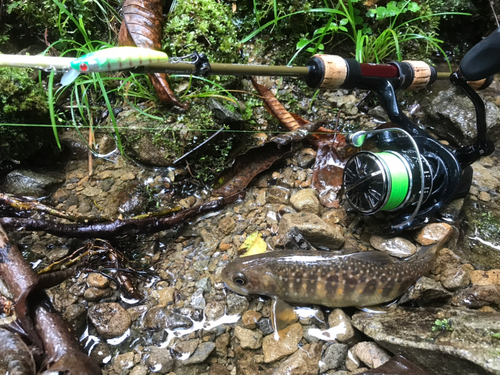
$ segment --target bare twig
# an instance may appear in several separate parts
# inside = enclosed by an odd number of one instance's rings
[[[228,197],[213,201],[184,210],[175,215],[165,218],[150,218],[139,220],[132,219],[124,220],[118,220],[106,223],[82,224],[63,224],[52,221],[23,218],[7,217],[0,218],[0,225],[7,229],[12,230],[20,228],[30,231],[45,231],[51,234],[64,237],[85,238],[113,238],[124,235],[133,235],[153,233],[162,231],[183,223],[187,219],[202,213],[218,209],[226,205],[244,197],[244,193],[240,193]]]

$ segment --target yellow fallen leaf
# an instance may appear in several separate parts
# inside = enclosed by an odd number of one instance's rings
[[[240,247],[239,250],[247,250],[240,256],[246,256],[260,254],[266,252],[267,246],[266,242],[262,238],[262,233],[254,232],[248,236],[244,242]]]

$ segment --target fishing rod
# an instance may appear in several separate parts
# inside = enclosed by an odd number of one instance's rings
[[[162,52],[132,47],[118,47],[97,51],[73,60],[35,56],[40,59],[35,61],[26,57],[21,64],[20,56],[16,56],[16,65],[40,68],[46,70],[56,69],[65,72],[62,81],[63,86],[69,84],[81,73],[99,72],[136,69],[146,72],[158,72],[203,75],[237,75],[284,76],[302,78],[309,87],[323,89],[354,88],[370,90],[378,94],[390,120],[397,126],[392,128],[355,132],[346,138],[354,147],[365,148],[369,144],[372,150],[362,150],[351,157],[344,168],[343,191],[347,202],[358,212],[364,215],[383,215],[390,224],[381,229],[387,233],[413,228],[428,222],[442,208],[452,200],[466,196],[471,187],[473,173],[471,164],[483,156],[490,155],[494,150],[494,144],[487,136],[485,104],[475,90],[487,87],[492,81],[492,76],[500,70],[500,28],[472,48],[461,61],[459,69],[446,77],[469,97],[476,109],[477,137],[473,144],[453,149],[440,143],[410,120],[399,107],[396,96],[397,90],[416,90],[426,87],[445,76],[423,61],[405,61],[386,64],[366,64],[334,55],[315,55],[304,67],[246,65],[210,63],[205,55],[195,53],[184,57],[170,58]],[[0,66],[5,63],[6,55],[0,55]]]

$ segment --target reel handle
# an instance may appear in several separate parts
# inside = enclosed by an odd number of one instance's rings
[[[459,70],[460,74],[465,80],[474,81],[483,79],[500,71],[500,26],[499,28],[469,50],[465,57],[461,60]]]

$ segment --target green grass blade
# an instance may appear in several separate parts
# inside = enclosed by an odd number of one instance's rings
[[[61,149],[61,145],[58,137],[56,120],[55,117],[54,98],[53,94],[54,84],[54,80],[55,70],[51,70],[50,75],[49,73],[48,90],[47,94],[48,96],[48,101],[49,113],[52,127],[54,135],[58,148]]]

